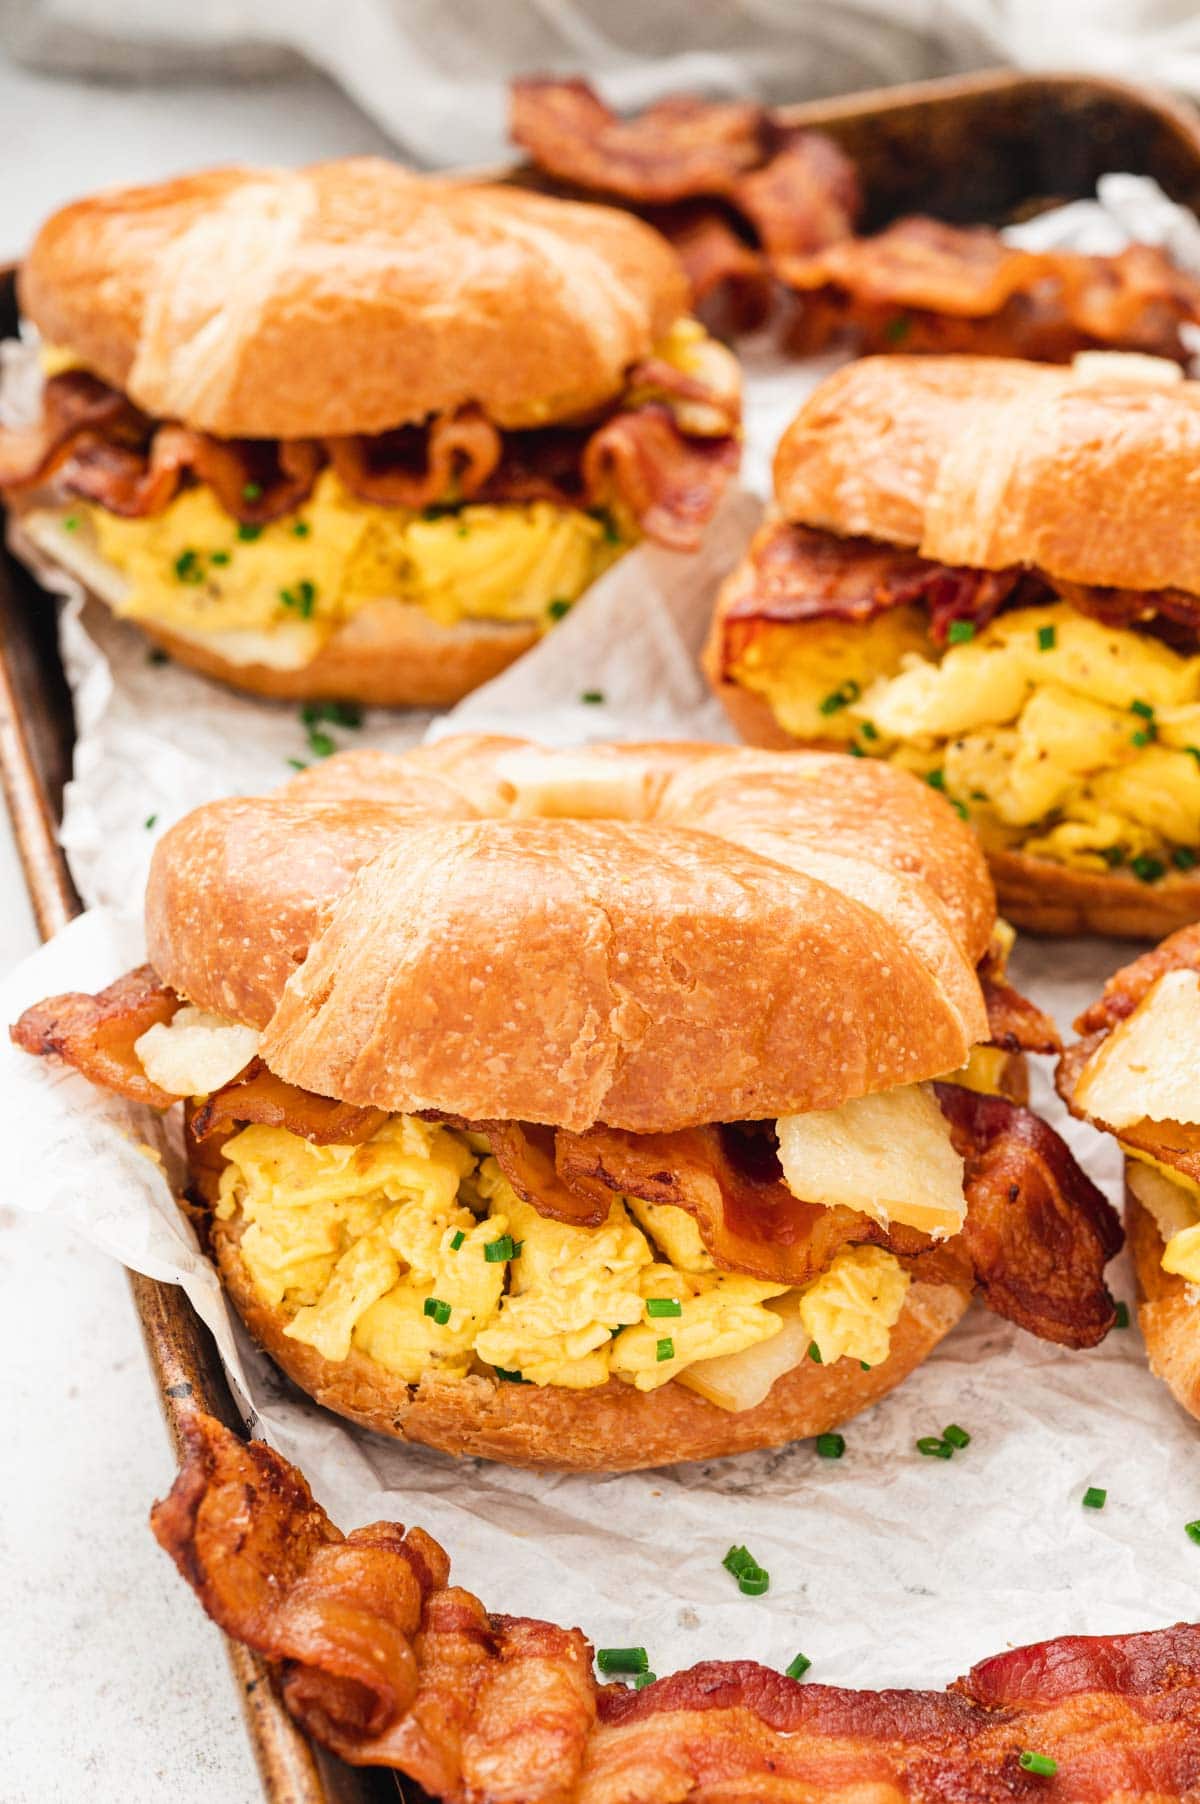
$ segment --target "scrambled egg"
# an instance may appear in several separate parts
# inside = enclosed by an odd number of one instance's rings
[[[251,1125],[225,1143],[217,1215],[242,1224],[241,1255],[259,1296],[289,1317],[285,1332],[336,1362],[357,1348],[409,1383],[431,1374],[457,1380],[482,1365],[509,1379],[580,1390],[601,1385],[614,1375],[643,1392],[782,1335],[786,1317],[768,1305],[778,1298],[801,1311],[804,1333],[827,1363],[844,1355],[877,1364],[887,1357],[888,1334],[901,1308],[909,1279],[891,1255],[874,1248],[845,1249],[826,1272],[800,1291],[715,1269],[690,1216],[675,1208],[614,1196],[607,1222],[595,1230],[549,1221],[518,1197],[479,1137],[398,1115],[361,1146],[318,1146],[281,1128]]]
[[[922,776],[946,793],[992,848],[1018,848],[1083,871],[1127,867],[1143,881],[1155,882],[1172,868],[1191,870],[1200,844],[1200,656],[1185,657],[1153,638],[1082,616],[1063,602],[1012,611],[933,658],[918,609],[895,609],[858,628],[839,622],[766,629],[751,643],[733,672],[739,681],[767,697],[784,727],[801,738],[840,738],[859,754],[885,756]]]
[[[543,501],[491,505],[453,502],[418,511],[359,501],[328,468],[319,477],[308,500],[292,514],[263,526],[238,526],[203,484],[183,489],[162,512],[128,520],[83,501],[64,511],[63,524],[126,581],[117,613],[153,621],[189,636],[242,635],[242,658],[294,666],[308,662],[336,629],[375,603],[415,605],[441,626],[451,626],[467,618],[532,624],[546,630],[637,539],[637,529],[619,509],[587,511]],[[678,320],[653,356],[712,384],[720,393],[737,389],[737,364],[693,319]],[[684,431],[704,436],[727,432],[726,415],[707,402],[665,396]],[[75,365],[69,349],[44,346],[41,359],[47,375]],[[632,404],[656,398],[652,387],[627,392]],[[236,639],[221,648],[236,658]],[[265,634],[279,642],[274,656]]]

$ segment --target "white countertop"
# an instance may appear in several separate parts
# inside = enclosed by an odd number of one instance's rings
[[[223,1645],[149,1535],[148,1506],[171,1482],[173,1465],[123,1271],[96,1252],[74,1245],[47,1224],[0,1206],[0,1369],[5,1374],[4,1481],[0,1488],[0,1586],[9,1630],[0,1671],[0,1741],[4,1804],[48,1804],[49,1799],[79,1797],[93,1804],[169,1799],[175,1804],[256,1804],[261,1795]],[[141,91],[34,77],[0,61],[0,140],[21,169],[0,188],[0,258],[15,256],[45,213],[82,192],[109,183],[153,179],[200,164],[244,160],[292,163],[332,154],[388,150],[385,139],[336,90],[321,81]],[[0,814],[0,970],[6,970],[37,943],[8,819]]]

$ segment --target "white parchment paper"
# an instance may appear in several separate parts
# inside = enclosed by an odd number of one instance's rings
[[[494,1608],[579,1624],[599,1644],[645,1643],[658,1674],[706,1657],[748,1657],[781,1667],[802,1649],[820,1680],[857,1684],[941,1684],[987,1652],[1052,1635],[1145,1629],[1197,1614],[1200,1556],[1183,1529],[1200,1511],[1196,1428],[1149,1373],[1136,1323],[1091,1352],[1070,1353],[1036,1341],[978,1308],[893,1396],[847,1425],[845,1458],[822,1461],[812,1445],[622,1477],[538,1475],[405,1447],[346,1426],[295,1392],[231,1321],[218,1284],[172,1201],[173,1127],[5,1044],[0,1053],[0,1119],[12,1204],[55,1216],[134,1268],[182,1285],[214,1333],[251,1422],[305,1470],[319,1497],[345,1527],[384,1516],[423,1524],[449,1548],[458,1578]],[[187,671],[149,663],[141,635],[74,596],[62,610],[63,647],[76,700],[80,736],[63,837],[89,911],[0,985],[0,1021],[55,990],[98,988],[144,956],[138,912],[147,859],[157,834],[190,808],[217,795],[272,787],[306,748],[297,710],[236,697]],[[632,553],[522,662],[440,720],[371,713],[360,732],[334,731],[341,743],[405,747],[427,730],[502,729],[565,744],[609,736],[730,736],[695,667],[716,586],[756,524],[775,438],[827,363],[780,366],[766,344],[748,346],[748,487],[727,498],[703,553],[692,560],[648,547]],[[1013,976],[1066,1027],[1130,948],[1086,940],[1019,947]],[[1194,225],[1129,177],[1100,207],[1107,229],[1142,228],[1181,245]],[[1041,1071],[1035,1100],[1112,1198],[1119,1198],[1119,1161],[1113,1144],[1065,1117]],[[731,1542],[745,1543],[772,1578],[764,1598],[744,1599],[720,1562]],[[913,1443],[954,1421],[973,1435],[949,1463],[920,1457]],[[1109,1282],[1132,1305],[1133,1279],[1122,1257]],[[1109,1491],[1103,1512],[1081,1508],[1088,1485]],[[1071,232],[1099,229],[1090,205]]]

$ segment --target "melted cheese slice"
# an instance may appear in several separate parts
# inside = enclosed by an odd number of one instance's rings
[[[201,1096],[213,1093],[234,1079],[257,1053],[260,1037],[258,1031],[189,1005],[179,1009],[169,1024],[156,1023],[135,1042],[134,1050],[147,1076],[161,1089],[175,1096]]]
[[[1116,1131],[1145,1119],[1200,1125],[1200,974],[1178,969],[1158,979],[1132,1014],[1116,1027],[1086,1065],[1075,1088],[1075,1103],[1085,1112]]]
[[[894,1220],[941,1239],[960,1230],[966,1215],[963,1161],[953,1147],[949,1127],[929,1087],[912,1085],[851,1100],[837,1108],[780,1118],[777,1123],[780,1160],[786,1184],[797,1198],[827,1206],[841,1205],[868,1214],[885,1226]]]

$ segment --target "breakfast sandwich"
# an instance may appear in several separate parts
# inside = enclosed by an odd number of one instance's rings
[[[981,834],[1005,916],[1032,930],[1158,937],[1200,915],[1200,519],[1187,503],[1200,457],[1200,387],[1162,360],[1094,353],[1063,369],[999,359],[876,357],[845,367],[819,386],[784,435],[775,458],[775,506],[720,594],[705,659],[710,680],[743,737],[765,746],[820,745],[902,766],[936,787]]]
[[[739,458],[740,382],[736,360],[690,317],[687,281],[673,251],[651,227],[625,213],[520,191],[420,177],[383,161],[362,158],[298,170],[228,168],[86,199],[55,214],[41,230],[18,276],[23,321],[40,336],[43,382],[21,422],[0,430],[0,486],[14,520],[17,549],[72,576],[180,661],[244,689],[284,698],[437,705],[454,701],[528,649],[626,549],[642,538],[683,551],[695,549]]]
[[[521,1463],[613,1470],[725,1454],[823,1432],[893,1388],[960,1318],[975,1288],[995,1312],[1060,1346],[1092,1346],[1115,1320],[1103,1268],[1121,1240],[1115,1215],[1054,1132],[1024,1105],[1022,1049],[1055,1050],[1054,1026],[1004,980],[1005,939],[976,840],[929,788],[887,765],[698,745],[616,746],[555,753],[518,740],[464,737],[399,756],[350,752],[292,780],[274,797],[215,801],[181,820],[156,846],[144,906],[149,963],[95,996],[57,996],[28,1010],[12,1031],[21,1048],[65,1061],[131,1100],[186,1108],[190,1208],[244,1322],[285,1371],[317,1400],[368,1426],[445,1449]]]
[[[1058,1086],[1071,1110],[1116,1137],[1125,1155],[1126,1187],[1125,1222],[1139,1290],[1138,1315],[1151,1366],[1185,1409],[1200,1419],[1200,925],[1180,930],[1109,978],[1101,996],[1075,1023],[1081,1039],[1068,1048],[1059,1065]]]

